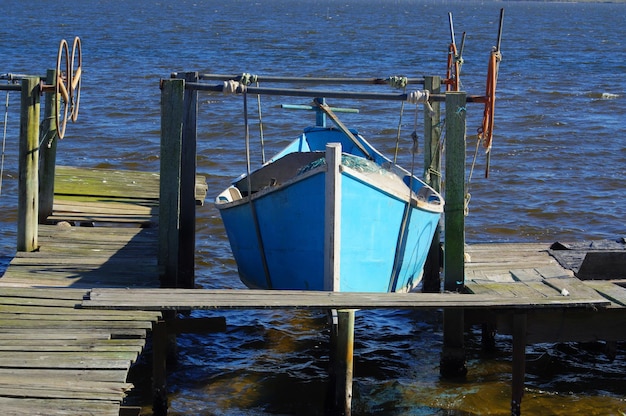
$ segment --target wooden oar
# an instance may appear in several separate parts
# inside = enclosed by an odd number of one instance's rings
[[[374,160],[370,153],[363,145],[338,118],[333,112],[328,105],[322,103],[317,100],[314,100],[314,105],[321,109],[341,131],[350,139],[353,143],[369,160]]]

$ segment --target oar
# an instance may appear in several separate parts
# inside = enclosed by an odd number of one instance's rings
[[[370,153],[363,145],[338,118],[333,112],[329,106],[314,99],[314,105],[321,109],[341,131],[350,139],[353,143],[369,160],[374,160]]]

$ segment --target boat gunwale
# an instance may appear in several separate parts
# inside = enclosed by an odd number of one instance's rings
[[[242,198],[232,201],[221,201],[215,200],[214,205],[220,210],[246,204],[256,200],[274,192],[283,190],[296,183],[307,179],[315,175],[327,172],[327,165],[324,164],[301,174],[297,175],[278,185],[266,187],[250,195],[242,196]],[[375,189],[383,193],[392,198],[399,200],[404,203],[409,203],[409,196],[400,194],[391,189],[379,180],[371,181],[377,177],[363,174],[356,170],[345,165],[341,164],[339,167],[341,173],[350,176],[366,185]],[[423,186],[431,190],[433,194],[438,197],[438,203],[425,201],[415,195],[419,195],[412,190],[410,201],[412,207],[425,211],[433,213],[441,213],[445,210],[442,196],[428,185],[414,176],[413,177],[417,180],[423,183]],[[397,176],[400,182],[409,190],[409,188],[398,175],[391,171],[387,172]],[[227,187],[222,193],[228,189]]]

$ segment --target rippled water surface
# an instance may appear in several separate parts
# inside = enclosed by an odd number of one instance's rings
[[[407,0],[277,0],[235,1],[71,0],[63,2],[34,0],[18,5],[0,0],[0,73],[42,74],[54,66],[60,38],[82,37],[84,75],[79,121],[70,125],[60,148],[58,164],[158,171],[159,165],[160,97],[159,80],[175,72],[354,77],[444,75],[449,32],[447,12],[452,12],[458,41],[466,31],[462,82],[468,94],[483,94],[489,49],[496,41],[500,7],[505,10],[494,144],[489,179],[484,179],[485,157],[480,150],[469,186],[471,198],[467,220],[467,242],[544,242],[618,238],[626,235],[624,184],[626,177],[626,102],[623,78],[626,73],[626,4]],[[304,312],[245,312],[227,312],[228,332],[206,336],[181,336],[179,362],[170,375],[171,411],[175,414],[231,415],[322,414],[327,383],[328,340],[325,316]],[[508,414],[510,379],[510,344],[507,338],[498,339],[499,354],[484,356],[477,341],[469,340],[469,379],[456,383],[439,380],[438,371],[441,331],[439,314],[379,311],[357,313],[354,414],[433,415]],[[624,414],[624,351],[618,347],[616,360],[593,345],[562,344],[534,346],[523,409],[530,414]],[[241,99],[219,95],[200,96],[198,172],[207,176],[210,199],[245,169]],[[217,211],[208,203],[197,211],[197,283],[208,288],[242,288]],[[10,94],[8,102],[0,216],[0,262],[7,263],[14,254],[15,240],[19,94]],[[333,105],[360,108],[360,114],[341,116],[345,123],[354,127],[386,154],[393,153],[400,109],[397,103],[337,101]],[[280,103],[304,104],[303,100],[263,98],[263,123],[268,156],[313,120],[308,113],[279,110]],[[414,113],[404,112],[399,162],[409,165]],[[474,135],[483,110],[475,103],[467,106],[467,134]],[[468,139],[468,168],[474,156],[475,139]],[[257,110],[251,109],[254,130]]]

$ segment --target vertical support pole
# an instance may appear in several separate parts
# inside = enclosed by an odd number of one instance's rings
[[[448,291],[457,291],[463,288],[464,282],[464,250],[465,242],[464,219],[465,179],[465,141],[466,125],[465,116],[466,94],[462,92],[446,92],[446,107],[446,190],[445,194],[446,204],[444,210],[445,225],[444,232],[444,289]],[[444,326],[444,341],[440,367],[440,373],[445,377],[464,377],[467,372],[464,343],[464,311],[460,309],[445,309],[443,314]]]
[[[195,288],[195,242],[196,210],[195,187],[196,183],[197,151],[197,128],[198,94],[196,89],[184,89],[184,108],[182,137],[180,215],[179,272],[177,282],[177,287],[186,288]],[[197,82],[199,78],[198,72],[186,72],[184,78],[186,83]]]
[[[441,192],[441,150],[440,146],[441,130],[440,125],[441,107],[439,102],[432,102],[432,109],[432,114],[424,104],[424,180],[429,185],[437,192]],[[441,276],[440,272],[441,264],[440,233],[440,227],[437,227],[432,240],[428,256],[424,265],[423,292],[430,293],[437,293],[441,291]],[[441,78],[438,76],[429,76],[425,78],[425,89],[435,94],[440,92],[441,86]]]
[[[521,404],[524,393],[525,363],[526,334],[527,330],[527,315],[524,313],[518,313],[513,315],[513,362],[512,385],[512,391],[511,412],[512,416],[517,416],[521,415]]]
[[[166,383],[167,367],[167,358],[168,342],[167,325],[165,321],[161,319],[154,324],[152,333],[153,345],[152,387],[153,395],[153,412],[154,416],[166,416],[168,410],[167,387]]]
[[[444,288],[448,291],[457,291],[463,288],[465,275],[464,260],[465,238],[464,220],[465,216],[465,166],[466,144],[466,92],[446,92],[446,160],[445,164],[446,178],[445,202],[444,213],[445,220],[444,239]]]
[[[340,170],[342,145],[338,143],[329,143],[326,148],[326,161],[327,169],[325,189],[326,198],[325,203],[324,253],[324,290],[331,291],[340,291],[340,248],[341,236],[340,232],[341,226],[341,175]]]
[[[38,248],[38,185],[39,155],[40,99],[40,85],[39,78],[32,77],[22,79],[21,88],[20,131],[19,154],[19,184],[17,238],[17,251],[33,251]]]
[[[318,108],[316,110],[316,126],[321,127],[326,127],[326,114]],[[319,103],[321,104],[325,104],[325,99],[323,98],[315,98],[314,100]]]
[[[56,115],[59,110],[59,103],[55,93],[51,92],[45,93],[44,114],[42,125],[43,136],[41,142],[43,146],[41,150],[41,163],[39,179],[40,183],[39,206],[39,223],[44,223],[53,211],[54,189],[57,144],[58,140],[57,133],[57,128],[55,120]],[[52,85],[57,80],[56,70],[49,69],[46,74],[47,84]]]
[[[160,173],[159,229],[159,270],[161,287],[178,288],[178,279],[180,244],[181,186],[182,140],[183,135],[184,97],[185,81],[181,79],[163,80],[161,88],[161,128]]]
[[[338,310],[338,331],[337,354],[337,363],[338,367],[336,389],[336,397],[339,399],[337,408],[344,416],[351,416],[352,387],[353,379],[353,365],[355,310]]]
[[[341,174],[340,170],[342,149],[340,143],[329,143],[326,148],[326,162],[327,168],[325,190],[326,197],[325,206],[324,255],[324,289],[330,291],[340,291],[340,254],[341,232]],[[351,415],[353,367],[354,333],[355,310],[340,310],[335,312],[337,317],[336,334],[331,333],[331,344],[333,348],[331,351],[332,379],[334,383],[332,406],[332,414]]]

